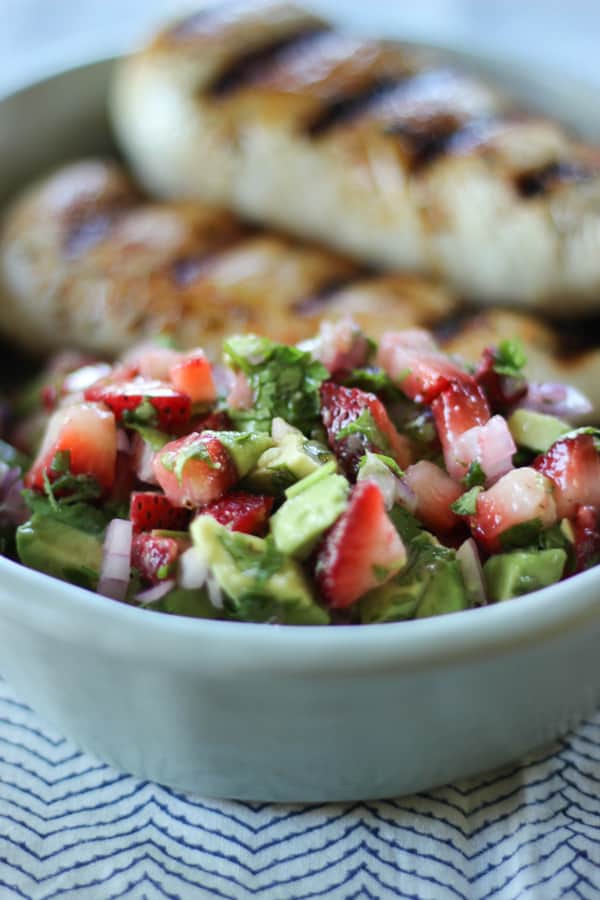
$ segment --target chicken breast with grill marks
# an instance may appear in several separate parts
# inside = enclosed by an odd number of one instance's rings
[[[600,306],[600,153],[575,141],[559,124],[520,111],[498,90],[436,53],[390,42],[376,42],[343,34],[298,8],[274,1],[239,8],[234,2],[199,12],[168,28],[118,67],[112,93],[112,118],[121,145],[141,182],[152,192],[166,198],[194,196],[223,203],[252,218],[328,244],[379,266],[430,272],[479,304],[504,303],[571,316]]]
[[[313,335],[322,319],[340,317],[348,313],[375,338],[388,327],[433,326],[457,308],[457,302],[434,282],[403,274],[376,275],[335,253],[273,233],[250,228],[228,213],[204,203],[185,201],[152,203],[142,199],[120,165],[95,159],[69,165],[36,183],[17,198],[6,214],[0,238],[0,332],[35,353],[70,346],[113,357],[141,339],[165,332],[183,347],[202,345],[215,356],[226,334],[251,331],[292,343]]]

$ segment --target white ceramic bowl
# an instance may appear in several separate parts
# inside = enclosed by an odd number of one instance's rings
[[[556,737],[592,711],[600,698],[600,568],[535,594],[488,608],[414,622],[359,627],[303,628],[226,623],[169,617],[123,606],[0,559],[0,670],[24,699],[78,745],[116,767],[148,779],[207,795],[269,801],[321,801],[375,798],[418,791],[503,764]],[[51,79],[0,102],[0,197],[5,197],[23,181],[51,164],[89,152],[103,152],[109,145],[103,112],[109,65],[101,62]],[[563,79],[560,88],[583,125],[593,122],[593,92],[566,90]]]

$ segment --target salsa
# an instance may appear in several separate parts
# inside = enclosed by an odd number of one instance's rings
[[[140,345],[114,364],[63,353],[36,382],[15,398],[0,450],[0,550],[25,565],[119,601],[159,612],[204,618],[305,625],[380,623],[427,617],[507,600],[548,586],[596,564],[600,558],[600,431],[576,425],[591,409],[583,395],[565,386],[530,384],[524,376],[525,352],[516,340],[486,349],[476,367],[442,353],[431,334],[422,330],[387,332],[377,346],[350,319],[324,324],[314,339],[292,347],[251,334],[226,339],[221,363],[212,364],[201,349],[180,351],[159,342]]]

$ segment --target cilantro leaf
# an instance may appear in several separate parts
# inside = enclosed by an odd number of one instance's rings
[[[342,382],[344,386],[357,388],[383,396],[387,400],[392,400],[403,396],[384,370],[376,367],[360,368],[352,370]]]
[[[361,457],[359,463],[359,471],[369,464],[369,460],[373,460],[373,458],[380,461],[391,470],[393,474],[402,479],[404,473],[403,472],[398,465],[395,459],[387,455],[373,452],[368,452]]]
[[[526,547],[533,545],[539,547],[541,540],[541,534],[543,530],[543,526],[540,519],[535,519],[519,523],[501,533],[499,540],[502,549],[507,550]]]
[[[278,416],[308,435],[319,419],[320,409],[319,390],[321,383],[329,377],[327,369],[319,362],[313,360],[310,354],[292,346],[282,345],[254,335],[230,337],[224,344],[224,352],[227,360],[247,377],[255,398],[254,406],[247,410],[227,410],[230,416],[239,429],[270,432],[272,419]]]
[[[150,447],[155,452],[161,449],[167,443],[171,440],[170,436],[164,432],[151,426],[131,421],[127,423],[127,427],[137,432]]]
[[[139,405],[131,410],[125,410],[122,415],[122,421],[125,426],[132,427],[136,425],[148,426],[154,428],[158,425],[159,419],[159,415],[157,410],[148,397],[144,397]]]
[[[84,474],[72,475],[70,468],[70,451],[66,450],[57,452],[54,457],[49,469],[43,472],[44,493],[49,502],[51,508],[56,511],[59,505],[67,505],[80,502],[92,501],[100,498],[102,490],[97,480],[92,476]],[[51,480],[48,473],[59,476]]]
[[[230,555],[243,573],[254,580],[258,588],[265,583],[277,572],[281,569],[286,558],[277,548],[272,537],[268,536],[265,540],[263,550],[258,551],[243,544],[232,534],[225,531],[219,535],[219,539],[225,549]]]
[[[527,361],[527,357],[520,339],[507,340],[500,341],[494,355],[495,359],[493,369],[498,374],[517,378],[522,376],[522,371]]]
[[[98,535],[103,533],[109,520],[112,516],[102,509],[83,502],[66,503],[61,500],[54,500],[54,506],[48,497],[30,490],[24,490],[23,495],[24,499],[32,514],[38,513],[53,517],[58,521],[89,534]]]
[[[477,497],[483,488],[477,485],[461,495],[450,507],[452,511],[461,516],[472,515],[476,514],[476,507]]]
[[[365,408],[356,419],[350,422],[339,430],[335,437],[338,442],[353,434],[358,434],[362,435],[369,441],[372,446],[381,448],[383,450],[388,451],[391,449],[389,441],[385,435],[379,429],[369,409]]]
[[[462,483],[469,489],[476,486],[485,486],[486,476],[480,464],[479,460],[473,460],[466,474],[462,480]]]

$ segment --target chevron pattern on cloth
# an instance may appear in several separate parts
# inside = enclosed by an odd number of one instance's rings
[[[272,900],[413,898],[417,900],[465,900],[574,897],[589,900],[600,897],[600,714],[583,724],[575,734],[512,768],[414,797],[366,803],[287,806],[204,800],[121,774],[81,752],[51,730],[15,697],[8,684],[0,679],[0,896],[1,900],[68,898],[95,900],[178,898],[185,900],[266,898]]]

